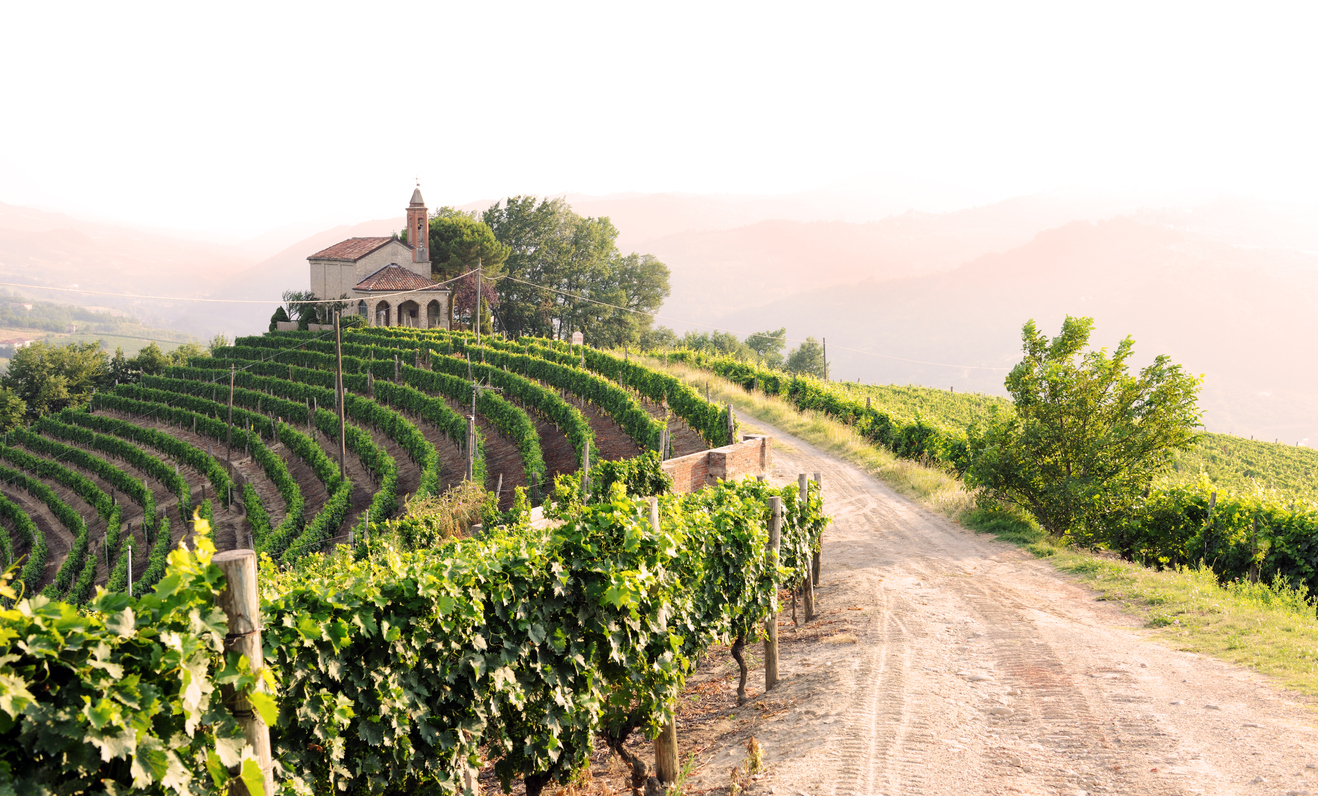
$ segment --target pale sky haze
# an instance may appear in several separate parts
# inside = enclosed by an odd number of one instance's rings
[[[242,237],[290,223],[351,222],[399,215],[415,175],[431,207],[515,194],[649,192],[788,193],[888,172],[948,184],[948,195],[994,199],[1066,186],[1125,191],[1226,193],[1318,205],[1315,5],[1298,3],[463,3],[117,3],[7,3],[0,11],[0,110],[0,202],[34,205],[117,221]]]

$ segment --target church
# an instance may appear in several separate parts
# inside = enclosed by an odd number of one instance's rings
[[[428,213],[418,185],[406,210],[407,243],[393,237],[366,237],[350,238],[309,256],[310,272],[310,290],[320,298],[343,298],[350,303],[344,314],[355,313],[365,317],[370,325],[450,329],[452,324],[451,289],[432,282],[428,240]]]

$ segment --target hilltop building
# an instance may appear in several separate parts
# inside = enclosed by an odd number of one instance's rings
[[[428,245],[428,213],[418,185],[405,212],[407,243],[393,237],[368,237],[350,238],[309,256],[311,291],[321,298],[344,298],[351,303],[348,312],[354,312],[366,318],[371,326],[405,326],[419,328],[451,328],[452,318],[451,290],[432,282]]]

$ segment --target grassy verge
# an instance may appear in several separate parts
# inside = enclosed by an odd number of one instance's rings
[[[647,364],[664,369],[703,391],[708,382],[711,399],[730,403],[740,412],[757,418],[853,464],[891,486],[900,493],[969,528],[1023,547],[1099,592],[1100,598],[1120,603],[1125,610],[1143,619],[1161,641],[1175,648],[1210,655],[1274,676],[1282,685],[1312,697],[1318,696],[1318,621],[1313,603],[1285,585],[1219,584],[1210,570],[1157,571],[1055,543],[1025,516],[981,510],[959,479],[941,470],[899,458],[864,441],[847,426],[815,411],[800,412],[781,399],[753,393],[705,371],[651,359]]]

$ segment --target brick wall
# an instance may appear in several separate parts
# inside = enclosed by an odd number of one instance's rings
[[[718,480],[736,480],[749,476],[766,475],[771,461],[771,437],[756,435],[743,435],[742,442],[662,462],[662,469],[674,479],[674,492],[686,493],[695,491]]]

